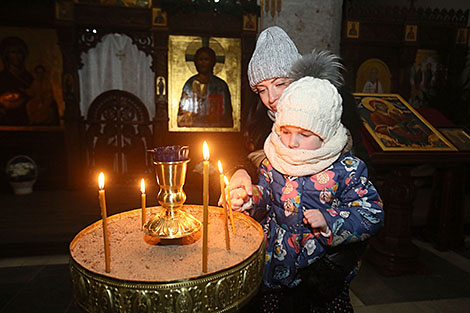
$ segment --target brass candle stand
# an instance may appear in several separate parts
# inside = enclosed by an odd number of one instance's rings
[[[192,273],[179,261],[163,258],[173,245],[162,245],[158,248],[147,241],[141,240],[141,210],[132,210],[108,217],[110,229],[114,229],[110,243],[115,252],[111,259],[111,273],[105,272],[104,267],[94,268],[101,254],[94,254],[102,250],[102,246],[94,239],[102,231],[102,222],[98,221],[82,230],[73,240],[70,245],[71,256],[69,266],[75,302],[84,312],[120,312],[127,313],[150,312],[202,313],[206,312],[219,313],[237,312],[255,295],[262,280],[265,255],[266,241],[260,224],[245,214],[235,212],[234,218],[249,236],[249,241],[241,248],[240,241],[247,240],[244,236],[239,238],[238,251],[242,257],[234,260],[232,252],[226,250],[221,242],[213,241],[214,246],[213,253],[226,261],[219,264],[213,264],[207,273]],[[160,187],[157,199],[161,206],[147,208],[149,212],[156,215],[144,225],[143,230],[146,234],[164,239],[182,238],[198,231],[202,224],[188,212],[202,219],[204,207],[199,205],[183,205],[186,199],[183,189],[187,168],[189,149],[184,146],[157,147],[151,151],[157,182]],[[198,245],[197,241],[189,245],[178,247],[178,257],[199,255],[199,250],[189,246]],[[221,225],[222,211],[217,207],[208,207],[211,214],[216,217],[214,225]],[[175,278],[159,278],[159,273],[168,267],[179,275]],[[149,272],[136,278],[135,272],[136,267]],[[131,263],[131,273],[127,274],[121,265],[125,264],[124,269],[129,269]],[[127,226],[133,229],[122,231]],[[217,235],[218,227],[212,230]],[[154,251],[166,248],[166,251]],[[199,262],[192,260],[190,264]]]
[[[100,266],[100,271],[93,268],[94,263],[99,260],[81,256],[83,241],[87,242],[88,249],[94,249],[94,245],[101,247],[100,243],[94,243],[91,248],[87,241],[94,237],[96,233],[101,233],[102,223],[98,221],[81,230],[71,242],[70,247],[71,256],[69,266],[75,303],[82,311],[91,313],[106,312],[136,313],[149,312],[198,313],[230,313],[238,312],[255,295],[262,280],[264,264],[266,242],[263,231],[259,223],[243,213],[235,212],[234,219],[245,226],[248,233],[254,234],[256,243],[251,250],[244,256],[242,261],[234,261],[224,268],[221,267],[198,276],[185,276],[178,262],[173,264],[170,258],[166,260],[155,259],[156,264],[164,262],[180,273],[181,278],[174,280],[158,280],[159,274],[158,268],[148,279],[136,278],[120,274],[116,266],[117,262],[130,255],[131,257],[126,263],[139,258],[139,254],[117,253],[119,243],[125,241],[132,241],[132,234],[116,232],[111,238],[115,248],[116,253],[112,254],[111,273],[106,273]],[[140,225],[140,210],[133,210],[109,216],[109,223],[117,230],[124,227],[123,223],[129,223],[128,219],[133,217],[135,226]],[[135,245],[135,251],[151,254],[155,247],[139,240]],[[221,219],[223,214],[219,207],[209,207],[210,211]],[[202,215],[202,205],[184,205],[188,211],[191,207]],[[231,254],[224,249],[223,240],[217,248],[226,253],[225,258],[231,258]],[[149,207],[149,211],[160,211],[160,207]],[[139,266],[139,262],[135,262],[133,266]],[[199,255],[199,250],[192,252]]]
[[[144,232],[149,235],[163,239],[176,239],[188,236],[198,231],[201,227],[201,222],[188,213],[183,210],[183,205],[186,199],[186,195],[183,189],[186,177],[187,165],[189,161],[189,148],[186,146],[167,146],[156,148],[152,150],[148,150],[152,155],[154,168],[157,182],[160,188],[157,196],[157,200],[164,209],[162,213],[154,217],[143,226]]]

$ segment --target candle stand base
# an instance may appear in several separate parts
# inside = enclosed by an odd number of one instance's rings
[[[201,227],[201,222],[190,214],[182,210],[174,210],[170,212],[168,211],[162,213],[156,216],[144,225],[144,232],[149,235],[163,239],[175,239],[188,236],[198,231]]]

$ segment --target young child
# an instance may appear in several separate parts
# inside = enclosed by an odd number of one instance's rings
[[[348,142],[347,129],[341,124],[342,100],[335,87],[327,80],[310,77],[304,77],[294,82],[285,89],[278,103],[276,119],[271,133],[265,141],[264,148],[267,158],[261,163],[259,185],[254,186],[252,205],[248,212],[253,216],[265,215],[262,223],[267,239],[267,248],[265,261],[264,284],[269,290],[284,290],[295,287],[308,288],[308,284],[303,283],[299,270],[312,264],[325,253],[326,248],[365,240],[372,235],[376,234],[383,225],[383,211],[381,199],[376,189],[368,179],[368,172],[365,163],[348,152],[342,153]],[[264,311],[274,311],[279,305],[279,299],[274,300],[271,296],[268,304],[264,303]]]

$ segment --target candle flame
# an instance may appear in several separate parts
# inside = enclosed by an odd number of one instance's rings
[[[223,173],[222,165],[219,159],[218,162],[218,167],[220,174],[224,174]]]
[[[203,152],[204,160],[207,161],[209,160],[209,149],[206,141],[204,141],[203,146]]]
[[[226,176],[224,176],[224,180],[226,185],[229,186],[229,182]]]
[[[145,182],[143,178],[142,177],[141,184],[141,193],[144,194],[145,194]]]
[[[102,171],[99,175],[98,180],[99,189],[101,190],[104,189],[104,185],[105,181],[104,173]]]

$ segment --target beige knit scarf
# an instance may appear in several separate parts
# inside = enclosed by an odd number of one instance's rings
[[[294,176],[301,176],[312,175],[322,171],[328,167],[337,160],[348,142],[348,136],[346,128],[341,124],[335,135],[328,140],[323,142],[322,146],[318,149],[314,150],[295,149],[290,149],[281,142],[279,134],[276,130],[276,125],[274,125],[271,133],[266,140],[264,146],[264,151],[269,161],[276,170],[285,175]]]

